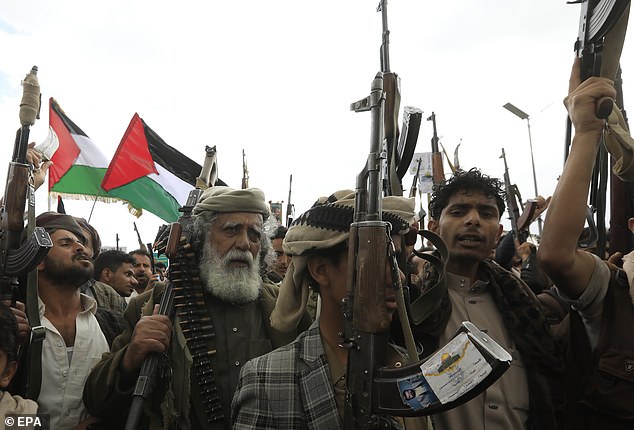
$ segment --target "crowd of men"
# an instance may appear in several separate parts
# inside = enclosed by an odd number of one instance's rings
[[[139,429],[344,429],[349,349],[341,348],[346,327],[342,303],[348,292],[350,256],[349,247],[356,197],[352,190],[340,190],[320,198],[287,229],[272,219],[263,191],[214,186],[204,190],[193,210],[186,249],[194,263],[152,273],[152,255],[145,251],[102,251],[98,231],[83,219],[48,211],[34,220],[50,234],[53,245],[27,282],[36,283],[36,312],[27,315],[24,296],[0,306],[0,415],[37,413],[50,419],[50,429],[124,429],[144,361],[155,354],[161,357],[154,385],[142,408]],[[612,81],[599,77],[580,82],[576,61],[565,103],[575,130],[570,153],[552,199],[540,199],[536,216],[547,210],[540,244],[518,244],[509,233],[504,240],[501,217],[506,209],[503,183],[476,168],[455,172],[430,195],[428,229],[440,237],[448,250],[444,274],[414,252],[406,235],[418,227],[413,198],[390,196],[381,198],[382,219],[389,221],[391,247],[384,251],[402,265],[385,267],[385,312],[398,326],[395,277],[408,284],[412,300],[441,285],[424,320],[411,326],[420,361],[451,340],[464,320],[474,323],[512,356],[510,368],[483,392],[456,407],[424,417],[380,417],[379,428],[433,429],[634,429],[634,283],[633,253],[607,261],[579,248],[594,160],[605,123],[594,114],[597,99],[616,96]],[[390,333],[387,365],[399,367],[410,362],[400,333]],[[174,281],[175,314],[171,317],[157,312],[169,284],[166,278]],[[634,213],[628,225],[634,235]]]

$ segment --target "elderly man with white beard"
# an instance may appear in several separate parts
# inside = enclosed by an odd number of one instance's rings
[[[258,188],[237,190],[227,187],[213,187],[204,191],[193,211],[193,244],[199,256],[200,290],[189,296],[186,315],[178,312],[173,323],[165,316],[156,314],[164,287],[160,285],[132,299],[125,312],[127,328],[115,341],[112,349],[93,370],[85,387],[84,400],[91,414],[104,420],[106,428],[123,428],[142,363],[149,353],[167,353],[166,367],[145,406],[142,428],[227,429],[231,428],[230,407],[241,367],[248,360],[268,352],[282,343],[270,327],[269,319],[278,293],[276,285],[262,281],[263,268],[271,247],[263,227],[270,213],[263,194]]]

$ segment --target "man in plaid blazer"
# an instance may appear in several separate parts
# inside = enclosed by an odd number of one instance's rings
[[[271,317],[272,327],[284,332],[294,330],[306,308],[309,286],[319,292],[321,305],[317,320],[303,333],[288,345],[251,360],[243,366],[232,404],[233,429],[343,429],[343,408],[347,359],[347,350],[337,346],[340,342],[339,334],[343,329],[342,300],[346,294],[346,277],[348,261],[347,245],[354,204],[353,194],[345,190],[323,199],[296,220],[287,232],[284,242],[284,251],[293,256],[281,288],[276,307]],[[392,236],[397,250],[401,249],[401,233],[406,232],[414,210],[414,200],[400,197],[389,197],[383,200],[383,218],[392,224]],[[386,308],[391,314],[396,308],[395,298],[388,269],[386,279]],[[390,428],[403,428],[401,423],[388,417]]]

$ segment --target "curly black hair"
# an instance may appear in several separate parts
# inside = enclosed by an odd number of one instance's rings
[[[430,198],[429,207],[430,217],[438,221],[443,210],[448,204],[451,197],[461,190],[478,191],[484,193],[487,197],[495,199],[499,212],[500,218],[506,209],[505,200],[506,195],[503,183],[498,179],[489,177],[476,168],[473,168],[468,171],[458,171],[454,173],[450,179],[434,185]]]
[[[0,350],[4,351],[7,355],[7,362],[14,361],[17,357],[18,346],[17,342],[18,332],[18,327],[16,319],[12,311],[7,306],[0,302]]]

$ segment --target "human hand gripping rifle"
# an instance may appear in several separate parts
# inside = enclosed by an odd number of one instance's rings
[[[29,140],[30,126],[34,124],[39,114],[40,104],[40,89],[37,77],[37,67],[33,66],[32,70],[26,76],[23,82],[23,95],[20,107],[20,120],[21,126],[17,131],[12,158],[8,171],[6,186],[0,214],[0,289],[3,300],[15,301],[18,287],[18,276],[25,274],[33,270],[46,254],[52,245],[51,239],[42,227],[34,227],[34,189],[31,169],[26,157]],[[25,205],[27,201],[30,222],[26,241],[22,243]]]
[[[630,0],[579,0],[567,2],[581,5],[577,40],[574,46],[577,56],[580,60],[582,81],[592,76],[600,76],[616,80],[620,59],[628,23],[630,4]],[[606,199],[608,179],[608,152],[604,144],[600,144],[591,180],[588,212],[586,217],[591,234],[596,242],[596,254],[603,258],[606,246],[606,231],[605,220],[607,203]],[[607,97],[599,100],[596,105],[596,117],[609,120],[610,128],[622,130],[622,133],[605,133],[602,137],[606,146],[609,134],[618,141],[620,136],[631,141],[626,123],[618,108],[614,110],[614,101]],[[569,117],[567,117],[564,162],[568,156],[572,138],[572,125]],[[626,225],[628,214],[625,219],[613,220],[614,224]],[[623,204],[625,199],[621,196],[612,196],[611,199]],[[584,246],[580,239],[579,245]],[[586,243],[594,240],[585,240]]]
[[[348,350],[345,403],[344,408],[344,429],[364,429],[385,428],[389,426],[387,416],[420,416],[454,407],[475,396],[497,379],[510,365],[511,357],[490,338],[469,323],[464,323],[454,339],[426,361],[418,363],[415,351],[412,358],[411,345],[408,344],[408,353],[415,363],[406,367],[387,369],[387,343],[389,335],[390,317],[385,305],[385,280],[389,253],[391,274],[395,290],[401,287],[388,223],[382,220],[381,195],[385,156],[382,146],[385,136],[384,121],[386,94],[384,87],[385,72],[381,71],[373,78],[370,96],[350,105],[355,112],[371,111],[370,151],[366,163],[356,180],[354,217],[350,229],[347,282],[347,294],[343,301],[344,330],[342,334],[342,346]],[[449,393],[441,389],[448,384],[452,386],[461,385],[463,389]],[[385,14],[385,1],[380,4]],[[405,324],[408,319],[406,315],[402,320]],[[439,268],[444,275],[443,267]]]
[[[199,176],[196,181],[197,187],[191,191],[184,206],[179,209],[183,214],[177,222],[162,226],[159,230],[153,246],[159,255],[164,253],[169,259],[169,269],[167,273],[167,282],[161,298],[158,313],[162,315],[166,315],[173,319],[175,314],[181,315],[174,308],[184,309],[184,305],[196,300],[194,288],[200,287],[200,280],[198,274],[196,253],[197,245],[193,241],[192,233],[193,221],[191,214],[204,189],[218,182],[216,165],[215,148],[206,147],[206,156]],[[165,365],[166,353],[162,354],[153,353],[147,356],[141,368],[134,391],[131,405],[124,430],[136,430],[139,426],[145,401],[150,395]],[[215,409],[211,412],[217,413]]]

